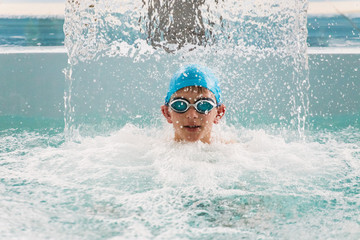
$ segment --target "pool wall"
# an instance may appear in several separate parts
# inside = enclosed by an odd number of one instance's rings
[[[58,121],[62,121],[64,117],[64,100],[65,79],[63,71],[67,65],[67,56],[64,48],[43,48],[19,48],[0,50],[0,118],[6,119],[7,122],[1,121],[2,125],[2,129],[7,128],[15,128],[19,127],[19,119],[35,119],[39,118]],[[350,120],[354,116],[358,116],[360,111],[360,49],[347,49],[325,48],[320,49],[310,48],[309,52],[310,96],[310,115],[313,119],[322,118],[328,118],[327,123],[331,125],[330,119],[334,119],[338,116],[348,116]],[[9,117],[17,119],[9,122]]]

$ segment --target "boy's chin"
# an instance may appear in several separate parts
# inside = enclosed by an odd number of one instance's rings
[[[184,141],[189,142],[199,142],[199,141],[203,142],[207,142],[206,139],[207,138],[205,138],[200,134],[191,134],[189,137],[189,135],[184,138]]]
[[[175,141],[182,142],[198,142],[200,141],[205,143],[209,142],[207,137],[205,136],[203,131],[202,131],[196,130],[198,131],[192,131],[194,132],[188,131],[184,131],[179,134],[180,135],[175,136]]]
[[[197,142],[201,140],[200,138],[188,138],[184,141],[191,142]]]
[[[196,142],[201,140],[201,138],[200,134],[190,134],[192,135],[187,135],[175,138],[175,141],[182,142]]]

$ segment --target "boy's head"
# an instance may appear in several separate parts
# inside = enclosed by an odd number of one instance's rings
[[[169,123],[173,125],[175,133],[175,141],[188,141],[192,142],[200,140],[205,143],[210,143],[212,127],[213,123],[217,124],[223,116],[225,112],[225,107],[221,101],[221,91],[219,87],[217,78],[215,76],[208,68],[198,65],[186,65],[176,72],[171,80],[168,92],[165,99],[165,103],[161,108],[163,114]]]

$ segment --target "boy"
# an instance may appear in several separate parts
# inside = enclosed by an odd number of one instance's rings
[[[161,107],[162,113],[167,120],[168,123],[173,124],[175,134],[174,139],[176,141],[186,141],[191,142],[200,141],[204,143],[211,143],[211,133],[213,124],[217,124],[224,115],[225,113],[225,107],[221,100],[221,92],[219,87],[217,78],[214,75],[208,68],[194,64],[185,66],[178,70],[171,79],[169,89],[165,100],[165,104]]]

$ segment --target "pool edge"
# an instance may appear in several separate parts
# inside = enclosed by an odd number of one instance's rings
[[[15,47],[0,47],[0,54],[9,54],[30,53],[67,53],[67,50],[65,46],[50,46],[42,47],[30,46],[28,47],[19,46]],[[307,53],[311,55],[320,54],[360,54],[360,47],[308,47],[307,52]]]

